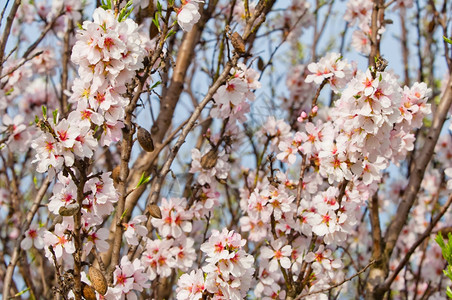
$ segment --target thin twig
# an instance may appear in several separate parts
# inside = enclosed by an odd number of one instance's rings
[[[371,266],[375,263],[375,260],[373,260],[367,264],[364,268],[355,274],[345,279],[339,283],[331,286],[325,289],[324,289],[310,293],[304,295],[300,295],[295,298],[295,300],[298,300],[308,296],[325,292],[331,291],[331,290],[340,286],[358,276],[364,272]]]

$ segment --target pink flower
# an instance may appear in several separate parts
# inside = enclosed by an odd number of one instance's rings
[[[18,151],[23,152],[27,150],[30,144],[31,140],[31,135],[24,123],[24,118],[20,115],[16,115],[13,120],[9,115],[5,114],[2,117],[4,126],[0,126],[0,131],[6,131],[9,136],[8,141],[7,139],[7,144],[9,148],[12,152]]]
[[[202,3],[205,1],[199,0],[185,0],[187,1],[183,1],[183,4],[180,10],[178,11],[177,16],[177,21],[179,25],[183,30],[187,32],[191,31],[192,28],[194,24],[195,24],[199,21],[200,17],[198,3]]]
[[[198,269],[199,270],[192,270],[190,274],[183,274],[179,279],[177,285],[178,286],[176,290],[177,294],[177,300],[193,300],[202,299],[203,294],[205,290],[204,274],[203,274],[202,270]]]
[[[54,232],[52,233],[48,231],[44,232],[44,235],[43,239],[45,244],[46,256],[51,259],[51,255],[48,251],[48,246],[52,246],[55,253],[56,258],[58,259],[64,256],[66,257],[71,254],[75,252],[75,247],[70,235],[66,234],[67,225],[62,224],[56,224]]]
[[[142,292],[144,288],[149,288],[151,284],[147,283],[148,279],[144,272],[144,267],[141,263],[139,259],[135,259],[132,263],[128,258],[126,254],[122,258],[118,267],[117,265],[113,274],[114,278],[114,286],[111,292],[121,299],[127,298],[128,299],[138,299],[134,291]]]
[[[142,225],[138,225],[136,224],[144,222],[147,220],[146,216],[142,215],[138,215],[132,220],[128,223],[122,223],[125,228],[124,236],[129,244],[132,245],[137,245],[138,243],[137,235],[143,236],[147,236],[148,231],[146,227]]]
[[[171,274],[173,268],[177,267],[172,248],[174,240],[172,239],[161,240],[157,239],[158,240],[147,240],[146,247],[146,251],[144,251],[141,257],[142,264],[145,266],[148,277],[150,280],[154,280],[158,275],[161,277],[169,277]]]
[[[192,213],[186,210],[187,202],[186,198],[172,198],[168,199],[164,198],[163,197],[161,205],[162,219],[152,218],[152,222],[153,226],[157,227],[160,234],[164,237],[172,237],[177,238],[181,236],[183,232],[191,232],[192,228],[191,219],[192,221]]]
[[[28,250],[34,245],[36,249],[41,249],[44,247],[43,234],[45,230],[44,226],[39,228],[37,224],[31,224],[29,228],[25,233],[25,237],[21,242],[21,248],[26,251]]]
[[[184,236],[180,236],[183,238],[177,239],[178,245],[173,245],[173,248],[169,251],[174,255],[175,259],[175,263],[178,268],[183,271],[188,271],[189,267],[190,269],[196,259],[196,251],[194,247],[194,240],[191,238],[187,238]]]
[[[263,247],[261,250],[261,254],[262,258],[270,260],[268,269],[270,272],[274,272],[278,270],[278,262],[283,268],[287,269],[290,268],[291,264],[290,257],[292,251],[292,247],[289,245],[284,245],[285,243],[283,239],[279,239],[271,241],[271,247]]]
[[[110,246],[110,245],[106,240],[108,239],[109,235],[109,230],[104,228],[101,228],[96,231],[93,230],[93,231],[88,234],[87,241],[84,246],[84,250],[87,256],[91,251],[92,247],[95,246],[98,252],[104,252],[108,250]]]
[[[75,184],[69,177],[65,177],[62,173],[58,173],[58,180],[53,188],[53,195],[49,200],[48,209],[52,212],[57,215],[59,214],[59,209],[64,206],[75,203],[77,198],[77,188]]]

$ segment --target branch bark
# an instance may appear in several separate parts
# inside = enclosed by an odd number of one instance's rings
[[[9,299],[9,293],[12,279],[14,271],[14,269],[20,258],[21,249],[20,244],[24,237],[24,233],[29,227],[34,216],[37,211],[50,183],[49,179],[47,177],[42,184],[41,187],[36,195],[34,200],[32,206],[28,212],[24,223],[21,228],[21,233],[20,237],[16,240],[15,247],[11,256],[11,259],[8,265],[3,285],[3,292],[2,290],[3,299]]]

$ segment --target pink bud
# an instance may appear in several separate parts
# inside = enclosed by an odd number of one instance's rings
[[[307,118],[307,115],[305,111],[302,111],[300,115],[301,116],[297,118],[298,123],[299,122],[303,122],[303,120]]]
[[[318,106],[314,106],[312,109],[312,113],[315,113],[313,114],[317,113],[318,109]]]

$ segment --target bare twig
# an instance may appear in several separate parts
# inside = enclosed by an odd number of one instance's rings
[[[3,285],[3,295],[2,293],[4,299],[9,299],[9,293],[11,282],[15,267],[17,263],[20,258],[20,254],[21,250],[20,244],[24,237],[25,232],[29,227],[33,218],[36,213],[45,194],[50,184],[49,178],[46,178],[43,182],[40,189],[36,195],[34,200],[32,206],[28,212],[25,220],[21,227],[21,233],[20,237],[16,240],[15,247],[11,256],[11,260],[8,265]]]
[[[355,274],[347,278],[340,282],[329,287],[325,289],[302,295],[297,296],[294,300],[298,300],[303,298],[309,296],[313,295],[330,291],[333,289],[338,287],[349,281],[363,273],[371,266],[376,262],[373,260],[367,264],[364,268]]]

